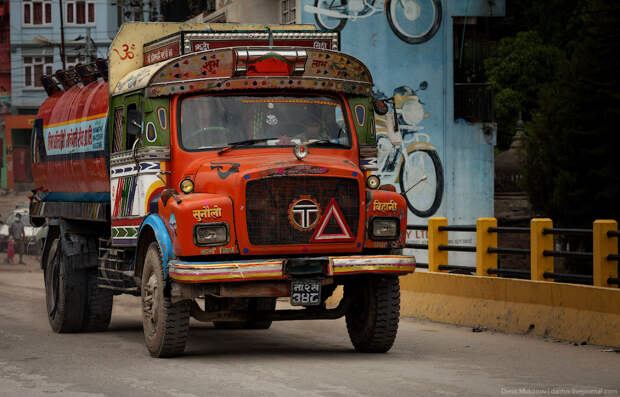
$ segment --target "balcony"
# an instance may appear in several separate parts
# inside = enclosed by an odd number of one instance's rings
[[[469,122],[494,122],[493,101],[493,93],[491,89],[491,84],[487,83],[454,83],[454,120],[463,119]]]

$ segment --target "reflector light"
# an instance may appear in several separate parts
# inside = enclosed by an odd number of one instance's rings
[[[311,243],[326,242],[347,242],[354,241],[354,237],[335,199],[332,198],[321,219],[318,226],[310,240]],[[333,229],[331,233],[326,231],[327,227],[330,223],[334,224],[336,229],[340,230],[334,234]]]

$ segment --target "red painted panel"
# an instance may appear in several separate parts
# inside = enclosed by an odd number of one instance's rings
[[[108,83],[96,81],[85,86],[75,85],[66,91],[55,94],[42,104],[37,117],[43,119],[43,131],[44,141],[48,141],[40,161],[34,162],[32,170],[36,187],[46,192],[78,193],[109,192],[109,177],[105,157],[108,153],[106,141],[107,132],[105,128],[108,109]]]

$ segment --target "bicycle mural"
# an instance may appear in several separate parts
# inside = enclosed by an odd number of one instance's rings
[[[414,90],[407,86],[402,86],[395,89],[391,101],[393,109],[384,116],[376,115],[376,125],[378,153],[378,174],[381,180],[398,186],[401,193],[405,198],[409,209],[412,213],[421,218],[426,218],[434,215],[440,207],[442,201],[444,186],[443,168],[436,148],[430,142],[431,133],[421,132],[425,129],[420,123],[430,115],[425,112],[423,107],[424,103],[418,98],[417,91],[427,89],[428,85],[426,81],[420,83],[418,90]],[[379,99],[387,99],[383,93],[378,92],[374,95]],[[397,121],[397,129],[393,120]]]
[[[367,18],[381,12],[385,12],[389,26],[400,39],[409,44],[419,44],[430,40],[436,33],[440,27],[442,16],[442,6],[440,0],[315,0],[313,5],[306,5],[303,11],[314,14],[316,24],[324,31],[341,31],[347,22]]]

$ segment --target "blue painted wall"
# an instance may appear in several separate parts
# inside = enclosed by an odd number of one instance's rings
[[[481,123],[472,124],[454,120],[453,37],[453,16],[500,16],[505,14],[505,1],[497,0],[491,9],[487,0],[441,1],[442,13],[439,28],[431,39],[419,44],[410,44],[400,39],[391,28],[383,6],[386,2],[377,0],[378,10],[373,16],[349,19],[341,32],[341,50],[360,58],[372,71],[376,89],[391,97],[398,87],[406,86],[416,91],[418,99],[410,98],[414,104],[408,107],[409,117],[414,123],[401,123],[401,132],[393,134],[392,139],[397,141],[404,131],[415,131],[404,136],[405,147],[417,140],[426,140],[426,135],[440,159],[444,177],[442,201],[437,210],[421,217],[409,211],[408,224],[426,224],[428,216],[446,216],[450,224],[473,224],[478,217],[493,216],[493,155],[495,132],[485,132]],[[398,170],[386,171],[380,162],[387,156],[398,154],[398,148],[389,143],[381,142],[379,172],[383,183],[394,183]],[[429,178],[410,190],[420,190],[418,198],[429,200],[421,206],[428,210],[432,202],[434,173],[430,171],[425,173]],[[302,0],[302,23],[316,23],[312,0]],[[462,233],[450,233],[451,242],[468,245],[475,243],[474,235]],[[422,6],[420,20],[428,19],[433,7],[430,0],[417,0]],[[425,233],[410,231],[408,242],[426,243]],[[412,169],[408,178],[419,180],[423,174]],[[420,252],[418,261],[425,262],[426,252]],[[419,159],[409,156],[413,161],[407,166],[415,167]],[[402,3],[417,3],[412,0],[394,0]],[[470,254],[464,261],[473,263]],[[427,157],[426,166],[433,165]],[[355,0],[349,0],[349,6],[354,5]],[[419,89],[420,85],[426,86],[425,90]],[[408,92],[401,88],[400,94]]]

